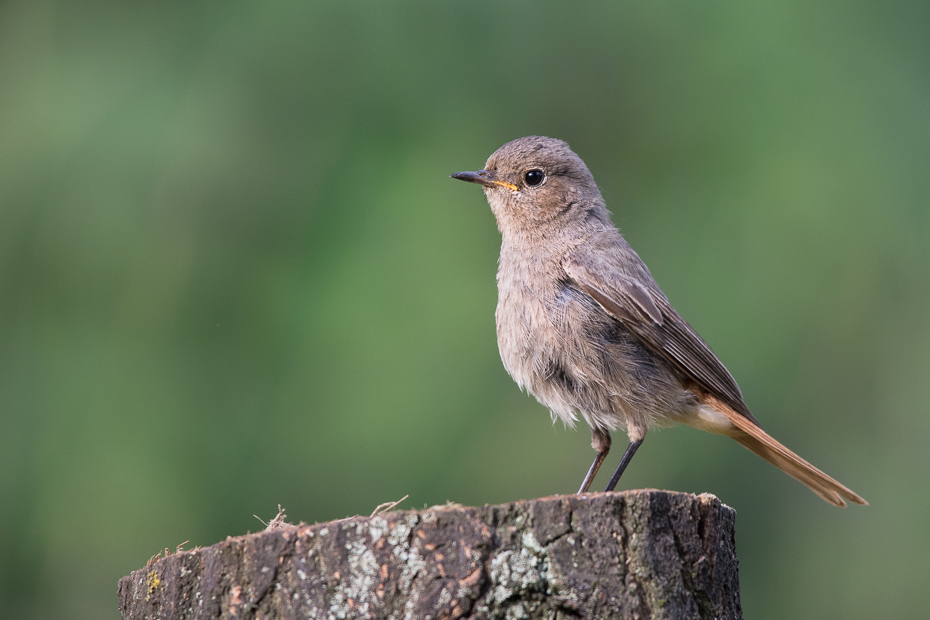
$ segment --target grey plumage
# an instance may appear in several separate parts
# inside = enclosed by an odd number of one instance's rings
[[[497,277],[499,296],[496,318],[499,349],[504,366],[520,387],[529,391],[557,417],[572,423],[579,415],[592,427],[593,445],[598,455],[581,488],[584,492],[610,448],[610,431],[624,427],[632,443],[607,489],[611,490],[650,426],[680,423],[733,438],[806,484],[830,503],[845,505],[843,498],[863,504],[865,500],[790,452],[763,431],[746,406],[736,382],[699,335],[678,315],[654,280],[647,267],[614,226],[595,182],[584,162],[562,141],[533,135],[507,143],[490,156],[483,171],[454,174],[454,178],[482,184],[503,239]]]

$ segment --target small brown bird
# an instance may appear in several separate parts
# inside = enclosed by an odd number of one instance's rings
[[[557,417],[572,424],[579,413],[592,429],[592,445],[597,453],[578,493],[586,492],[611,447],[610,432],[624,426],[630,442],[605,491],[612,491],[651,425],[666,426],[677,423],[732,438],[804,484],[829,503],[845,507],[846,500],[865,505],[865,499],[793,453],[763,430],[746,405],[734,379],[699,335],[675,311],[652,277],[648,269],[615,227],[587,165],[562,141],[533,135],[509,142],[492,154],[482,171],[453,173],[452,178],[482,184],[503,239],[497,277],[499,296],[496,317],[498,343],[504,366],[520,387],[528,390]]]

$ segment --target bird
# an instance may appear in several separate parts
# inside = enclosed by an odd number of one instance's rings
[[[731,438],[805,485],[830,504],[844,507],[848,501],[867,506],[864,498],[801,458],[767,433],[749,409],[735,380],[704,340],[674,309],[641,259],[617,229],[589,169],[564,141],[542,136],[527,136],[504,144],[490,156],[482,170],[453,173],[452,178],[481,185],[496,220],[502,241],[497,273],[498,301],[495,315],[498,346],[503,365],[514,381],[550,410],[551,416],[573,426],[579,415],[590,426],[595,457],[577,493],[587,493],[611,446],[611,432],[623,428],[630,441],[604,492],[613,491],[650,428],[679,424]]]

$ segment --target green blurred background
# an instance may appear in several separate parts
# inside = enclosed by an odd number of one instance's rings
[[[870,500],[871,507],[838,510],[732,441],[684,428],[651,433],[620,485],[713,493],[736,509],[743,603],[747,618],[915,618],[926,612],[930,545],[930,415],[930,5],[926,2],[476,2],[55,2],[31,0],[0,3],[0,616],[20,619],[116,619],[116,581],[165,547],[206,545],[259,528],[283,503],[291,521],[321,521],[357,514],[409,493],[405,506],[494,503],[574,491],[593,456],[586,427],[567,431],[513,384],[498,360],[493,323],[498,232],[480,189],[448,179],[450,172],[476,169],[503,142],[529,133],[565,138],[591,167],[617,222],[681,313],[701,332],[737,378],[752,410],[772,434]],[[621,433],[606,468],[614,468],[624,441]]]

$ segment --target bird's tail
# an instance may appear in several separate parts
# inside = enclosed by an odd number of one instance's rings
[[[739,429],[728,434],[742,445],[810,488],[815,493],[829,503],[841,507],[847,506],[845,499],[864,506],[869,504],[862,497],[809,463],[794,453],[769,435],[760,427],[745,417],[725,407],[723,413]]]

